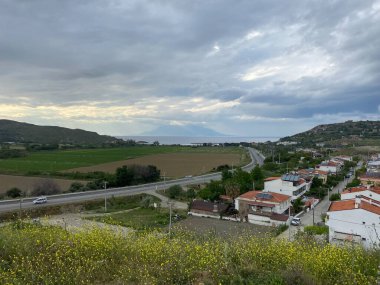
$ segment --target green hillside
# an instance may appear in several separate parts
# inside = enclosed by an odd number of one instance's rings
[[[27,143],[52,144],[79,144],[96,145],[110,143],[120,142],[121,140],[110,136],[100,135],[96,133],[79,129],[72,129],[54,126],[41,126],[9,120],[0,120],[0,143],[4,142]]]
[[[327,124],[317,126],[310,130],[295,135],[282,138],[280,141],[292,141],[297,142],[302,145],[314,145],[318,143],[323,143],[327,145],[346,145],[350,144],[359,145],[380,145],[380,121],[347,121],[343,123]]]

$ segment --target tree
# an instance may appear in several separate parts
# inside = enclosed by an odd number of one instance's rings
[[[35,184],[33,189],[32,191],[32,195],[36,196],[45,195],[52,195],[61,193],[61,189],[60,187],[54,180],[50,179],[42,179]]]
[[[234,199],[240,195],[240,186],[232,180],[230,180],[225,182],[225,187],[226,195]]]
[[[302,198],[296,198],[298,199],[294,200],[293,204],[293,208],[295,213],[298,213],[302,211],[303,207],[302,207],[304,204],[301,199]]]
[[[14,198],[21,197],[22,195],[22,190],[16,187],[14,187],[12,188],[7,191],[6,190],[6,195],[9,197]]]
[[[196,197],[196,193],[194,189],[192,188],[191,188],[187,190],[186,193],[186,197],[190,199],[192,199]]]
[[[261,169],[259,165],[256,165],[254,169],[252,169],[251,174],[251,176],[255,185],[255,189],[262,190],[264,187],[264,176]]]
[[[183,194],[183,190],[181,186],[179,185],[174,185],[170,187],[169,186],[168,193],[170,198],[173,199],[174,199],[182,195]]]
[[[250,174],[244,171],[240,168],[238,168],[233,174],[232,180],[239,185],[240,189],[240,194],[246,193],[247,192],[253,188],[253,184],[252,186],[253,181]]]
[[[227,169],[223,169],[222,172],[222,181],[226,181],[232,178],[233,174]]]
[[[159,146],[160,145],[159,140],[158,142],[157,140],[153,142],[154,147],[155,146]]]
[[[125,165],[116,169],[115,180],[116,186],[124,186],[131,185],[134,177],[134,175],[133,171],[128,168],[129,167]]]

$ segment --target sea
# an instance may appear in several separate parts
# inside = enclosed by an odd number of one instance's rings
[[[204,137],[170,136],[119,136],[117,137],[127,141],[128,139],[133,140],[137,142],[145,142],[151,144],[157,140],[161,145],[190,145],[206,143],[215,144],[225,143],[256,142],[276,141],[280,139],[279,137],[245,137],[223,136]]]

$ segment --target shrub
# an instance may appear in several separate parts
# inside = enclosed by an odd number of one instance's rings
[[[328,226],[305,226],[303,231],[309,234],[319,235],[323,234],[327,234],[329,233],[329,229]]]
[[[6,190],[6,195],[9,197],[14,198],[21,197],[22,195],[22,190],[16,187],[14,187],[12,188],[7,191]]]
[[[338,193],[334,193],[330,195],[330,201],[337,201],[341,199],[341,195]]]
[[[170,187],[169,186],[168,193],[169,197],[172,199],[174,199],[182,195],[184,191],[183,190],[181,186],[179,185],[174,185]]]

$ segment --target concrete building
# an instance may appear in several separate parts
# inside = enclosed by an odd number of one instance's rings
[[[319,170],[327,172],[330,174],[337,174],[341,171],[343,163],[332,161],[326,161],[316,166],[316,169]]]
[[[365,199],[359,198],[355,198],[355,199],[332,202],[327,213],[327,220],[326,225],[329,226],[329,239],[330,243],[342,244],[347,242],[360,244],[367,248],[380,246],[380,205]]]
[[[264,192],[271,192],[291,196],[291,199],[294,200],[302,196],[305,192],[309,190],[312,182],[308,182],[303,178],[296,174],[286,174],[281,177],[270,177],[264,180]]]
[[[348,200],[356,198],[357,196],[364,197],[368,199],[372,199],[380,203],[380,187],[375,187],[368,185],[366,186],[361,186],[349,188],[345,189],[341,194],[341,200]]]
[[[287,195],[280,194],[271,192],[257,191],[250,191],[243,194],[235,199],[235,207],[239,212],[240,216],[247,221],[254,224],[264,225],[271,226],[277,226],[281,224],[289,224],[289,215],[284,213],[289,209],[289,207],[291,204],[291,197]]]

